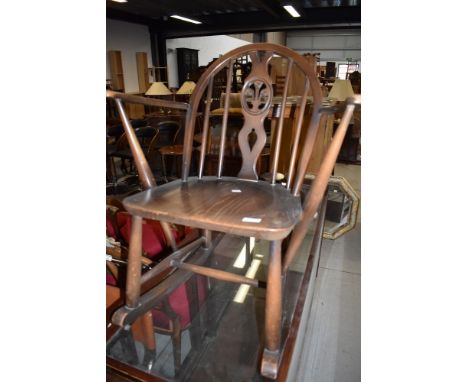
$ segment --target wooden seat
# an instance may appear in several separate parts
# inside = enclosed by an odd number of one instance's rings
[[[251,44],[234,49],[215,61],[200,77],[188,103],[154,100],[107,91],[108,97],[114,98],[129,139],[144,191],[124,199],[124,205],[133,217],[129,257],[129,272],[132,276],[127,278],[126,306],[115,314],[113,321],[124,327],[150,307],[155,294],[140,295],[142,281],[157,275],[171,267],[226,281],[259,287],[258,280],[209,267],[188,263],[189,258],[195,249],[202,248],[209,253],[213,250],[212,231],[224,232],[270,240],[270,251],[266,287],[264,348],[260,369],[263,376],[274,379],[277,375],[281,357],[282,277],[296,254],[321,203],[348,125],[356,104],[360,102],[360,97],[355,97],[346,104],[342,119],[311,188],[302,200],[301,194],[304,178],[312,153],[323,111],[321,88],[314,67],[302,56],[288,48],[273,44]],[[186,110],[181,179],[156,188],[156,182],[134,135],[122,104],[122,100],[126,101]],[[293,67],[298,69],[304,76],[304,91],[299,98],[292,142],[288,142],[290,162],[284,183],[277,183],[279,151],[286,112],[287,92],[283,92],[275,114],[277,121],[275,139],[271,143],[273,154],[270,183],[258,179],[257,164],[265,148],[267,138],[264,124],[273,109],[273,84],[269,74],[268,65],[273,56],[280,56],[288,63],[283,89],[288,89]],[[185,247],[177,248],[173,245],[174,252],[142,277],[140,271],[142,223],[143,217],[161,220],[163,229],[170,222],[192,226],[203,230],[203,236]],[[228,130],[230,125],[229,115],[234,62],[241,58],[250,61],[252,66],[240,93],[242,125],[237,135],[238,146],[242,157],[242,164],[237,177],[227,177],[224,172]],[[223,102],[216,177],[206,176],[205,162],[209,152],[210,117],[216,75],[226,72],[226,95]],[[200,109],[204,110],[201,146],[193,147],[197,114]],[[190,177],[192,154],[196,149],[199,153],[198,177]],[[291,233],[286,252],[282,254],[283,240]],[[313,98],[311,108],[306,106],[310,93]]]
[[[145,218],[172,222],[179,224],[224,232],[238,235],[251,236],[267,240],[275,240],[282,239],[288,235],[300,219],[302,212],[301,202],[299,197],[292,196],[290,192],[279,184],[273,185],[263,181],[254,182],[248,181],[240,181],[236,178],[227,178],[205,177],[201,179],[192,176],[186,183],[179,180],[136,194],[125,199],[124,204],[126,209],[132,214]]]

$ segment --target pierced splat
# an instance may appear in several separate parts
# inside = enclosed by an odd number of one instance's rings
[[[261,77],[270,79],[268,72],[268,64],[272,57],[274,53],[270,51],[265,51],[261,52],[249,52],[248,55],[250,57],[252,64],[250,75],[248,76],[246,80],[255,75]]]
[[[248,142],[251,152],[257,140],[257,134],[255,133],[255,129],[252,129],[248,136]]]
[[[274,52],[263,52],[263,55],[258,52],[248,52],[252,62],[252,69],[244,84],[241,93],[242,112],[244,117],[244,124],[239,133],[238,140],[240,149],[242,156],[242,168],[238,175],[241,178],[252,180],[258,180],[258,176],[256,172],[256,163],[266,143],[266,135],[263,124],[266,117],[272,104],[273,92],[272,81],[268,73],[268,63]]]
[[[245,108],[249,114],[256,115],[261,114],[269,107],[271,103],[272,93],[265,82],[261,80],[247,81],[244,87],[242,102],[243,102]]]

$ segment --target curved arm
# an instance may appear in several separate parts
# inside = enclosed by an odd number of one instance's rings
[[[306,197],[304,204],[304,210],[302,220],[297,224],[292,233],[291,239],[288,247],[283,266],[283,273],[287,270],[293,259],[296,255],[301,244],[307,232],[307,229],[311,222],[316,212],[325,192],[331,174],[337,158],[347,130],[348,126],[356,105],[361,105],[361,95],[356,95],[346,100],[346,106],[344,114],[322,162],[320,166],[319,171]]]

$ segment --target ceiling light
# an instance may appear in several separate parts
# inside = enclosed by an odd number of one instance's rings
[[[286,5],[282,7],[287,10],[290,14],[291,16],[296,17],[300,17],[300,14],[296,11],[294,7],[290,5]]]
[[[198,21],[184,17],[176,15],[174,15],[170,16],[170,17],[182,20],[188,22],[196,24],[202,24],[200,23],[202,22]]]
[[[120,3],[125,3],[129,1],[127,0],[112,0],[112,1]]]

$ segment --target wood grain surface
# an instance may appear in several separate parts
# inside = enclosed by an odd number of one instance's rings
[[[189,226],[246,236],[254,236],[261,239],[276,240],[286,237],[300,219],[302,215],[301,198],[292,196],[290,192],[279,184],[273,185],[263,181],[246,181],[227,177],[220,179],[213,177],[207,177],[200,179],[192,177],[186,182],[176,181],[130,196],[124,200],[124,206],[132,214],[152,219],[167,221]]]

